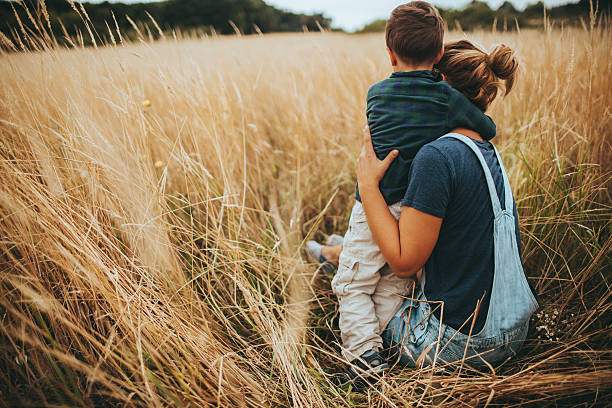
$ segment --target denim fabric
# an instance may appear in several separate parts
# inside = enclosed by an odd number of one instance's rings
[[[520,349],[527,334],[529,318],[538,305],[525,277],[516,241],[513,197],[506,172],[496,149],[495,150],[503,175],[505,194],[505,206],[503,210],[489,169],[482,154],[476,145],[470,138],[457,134],[449,134],[442,137],[452,137],[461,141],[471,148],[482,166],[488,186],[494,218],[494,275],[490,301],[484,326],[480,332],[466,335],[440,322],[432,313],[432,307],[443,307],[440,303],[428,302],[423,292],[428,270],[424,269],[420,286],[410,298],[406,298],[382,334],[383,342],[393,355],[397,355],[401,364],[416,366],[431,365],[435,362],[438,367],[461,360],[465,357],[467,363],[476,368],[486,366],[485,361],[494,365],[515,354]],[[443,309],[441,315],[443,321]]]
[[[437,303],[427,302],[420,288],[417,288],[413,297],[406,298],[381,335],[384,349],[390,355],[389,364],[399,363],[406,366],[418,368],[435,364],[438,367],[448,368],[452,364],[464,360],[467,366],[477,369],[486,368],[486,364],[496,365],[513,356],[519,351],[526,337],[528,329],[528,322],[509,330],[499,332],[497,336],[487,337],[477,334],[467,335],[453,329],[448,325],[440,324],[439,320],[433,315],[432,310],[441,306]]]

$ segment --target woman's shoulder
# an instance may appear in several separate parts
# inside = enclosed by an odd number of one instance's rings
[[[423,146],[437,151],[446,156],[462,157],[467,154],[473,154],[471,149],[465,142],[453,137],[441,137]],[[493,150],[493,146],[490,142],[471,139],[478,148],[482,151],[486,151]]]
[[[423,146],[415,156],[411,166],[411,178],[421,178],[430,180],[434,174],[444,178],[453,177],[455,172],[454,167],[455,160],[453,158],[454,154],[449,151],[448,141],[438,141],[439,139]]]
[[[454,138],[446,137],[441,137],[428,143],[421,148],[417,155],[418,158],[419,154],[424,159],[447,159],[461,153],[463,149],[463,142],[460,141]]]
[[[451,137],[441,137],[423,146],[416,156],[414,161],[428,162],[430,166],[435,166],[446,165],[452,174],[461,173],[465,170],[480,167],[479,161],[471,148],[462,141]],[[495,155],[492,144],[487,141],[479,141],[473,140],[486,159]]]

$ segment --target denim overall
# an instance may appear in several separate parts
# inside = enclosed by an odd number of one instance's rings
[[[513,196],[505,169],[501,161],[498,151],[494,148],[502,173],[505,192],[505,205],[502,209],[495,185],[489,168],[480,150],[469,137],[453,133],[442,136],[458,139],[467,145],[477,157],[483,169],[488,187],[494,216],[494,272],[492,289],[485,323],[482,330],[469,336],[441,323],[432,312],[432,308],[441,307],[440,302],[428,302],[424,294],[426,272],[424,268],[420,287],[415,287],[414,293],[405,300],[391,320],[382,336],[386,347],[390,349],[391,355],[399,358],[400,364],[418,367],[425,365],[443,366],[465,359],[465,363],[475,368],[481,368],[488,364],[497,364],[516,354],[526,338],[530,316],[538,308],[538,304],[530,288],[524,273],[516,240],[513,210]],[[466,324],[468,328],[472,323],[471,319]]]

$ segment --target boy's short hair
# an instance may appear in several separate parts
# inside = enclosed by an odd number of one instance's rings
[[[436,8],[425,1],[414,1],[399,6],[393,10],[386,24],[386,44],[393,52],[405,62],[414,64],[427,63],[433,62],[442,49],[444,32],[444,21]]]

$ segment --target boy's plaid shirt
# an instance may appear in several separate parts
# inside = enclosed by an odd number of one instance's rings
[[[419,148],[458,127],[470,129],[478,133],[486,140],[492,139],[496,133],[496,126],[492,119],[475,106],[462,94],[448,85],[439,73],[426,70],[421,71],[395,72],[388,78],[371,86],[367,96],[367,118],[375,151],[379,159],[383,159],[392,149],[398,149],[400,153],[390,166],[380,183],[380,191],[388,205],[401,201],[407,188],[409,168]],[[356,192],[356,199],[360,201],[358,186]]]

